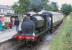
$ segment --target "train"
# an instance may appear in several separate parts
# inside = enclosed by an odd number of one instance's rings
[[[46,33],[44,32],[50,31],[52,33],[53,28],[62,22],[64,17],[63,14],[57,12],[46,11],[42,12],[40,14],[40,12],[36,14],[34,14],[31,16],[31,20],[34,22],[35,26],[32,32],[33,33],[26,33],[24,34],[21,29],[20,32],[15,35],[15,39],[18,41],[36,41],[41,40],[39,39],[43,37],[42,36]],[[48,23],[49,21],[50,25]],[[23,20],[23,22],[24,22],[24,21]]]

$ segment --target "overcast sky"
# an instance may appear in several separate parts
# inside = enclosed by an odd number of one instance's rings
[[[0,0],[0,5],[9,5],[10,6],[14,4],[14,2],[17,2],[19,0]]]
[[[66,3],[67,4],[71,4],[72,6],[72,0],[50,0],[51,2],[54,1],[52,2],[57,2],[57,3],[60,8],[62,4]]]
[[[17,2],[19,0],[0,0],[0,5],[9,5],[10,6],[14,4],[14,2]],[[71,4],[72,6],[72,0],[50,0],[49,1],[57,2],[57,3],[59,6],[60,8],[63,3]]]

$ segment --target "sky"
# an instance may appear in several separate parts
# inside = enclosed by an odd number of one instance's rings
[[[72,0],[50,0],[51,2],[54,1],[52,2],[57,2],[58,5],[61,9],[62,4],[66,3],[67,4],[71,4],[72,6]]]
[[[12,5],[19,0],[0,0],[0,5],[7,5],[11,6]],[[61,7],[61,5],[65,3],[70,4],[72,5],[72,0],[49,0],[49,1],[53,2],[51,1],[56,2],[57,2],[58,6]]]
[[[11,6],[12,5],[19,0],[0,0],[0,5],[7,5]]]

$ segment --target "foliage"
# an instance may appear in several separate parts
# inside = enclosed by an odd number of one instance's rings
[[[19,14],[17,13],[22,14],[29,11],[39,11],[44,8],[46,7],[48,0],[19,0],[18,2],[13,5],[13,9],[15,10],[15,13]]]
[[[62,29],[59,34],[58,33],[52,42],[50,50],[72,50],[72,14],[70,15],[69,15],[65,21],[64,25]]]
[[[52,11],[52,9],[50,5],[47,5],[46,8],[46,10],[51,11]]]
[[[61,10],[65,15],[71,14],[70,13],[72,10],[72,9],[71,5],[65,4],[63,4]]]
[[[13,5],[13,9],[15,10],[15,13],[18,13],[19,9],[18,5],[16,3]]]
[[[31,0],[30,9],[31,10],[36,12],[41,10],[42,9],[41,0]]]
[[[51,9],[51,11],[58,11],[58,8],[56,2],[52,2],[50,5]]]
[[[19,14],[23,14],[28,11],[29,3],[30,5],[30,0],[19,0],[18,2],[13,5],[13,9],[15,10],[15,13]]]

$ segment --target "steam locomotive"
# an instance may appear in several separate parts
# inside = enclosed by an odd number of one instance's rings
[[[63,21],[64,16],[60,13],[56,12],[50,12],[46,11],[48,12],[43,12],[39,14],[40,13],[36,14],[35,14],[31,16],[31,20],[33,21],[35,25],[33,30],[31,30],[31,33],[25,33],[21,32],[16,35],[15,38],[16,40],[23,41],[38,41],[41,37],[41,36],[45,34],[45,32],[49,31],[52,32],[52,29],[56,26]],[[23,22],[24,22],[24,21],[23,20]],[[50,24],[50,25],[49,26],[49,24]]]

